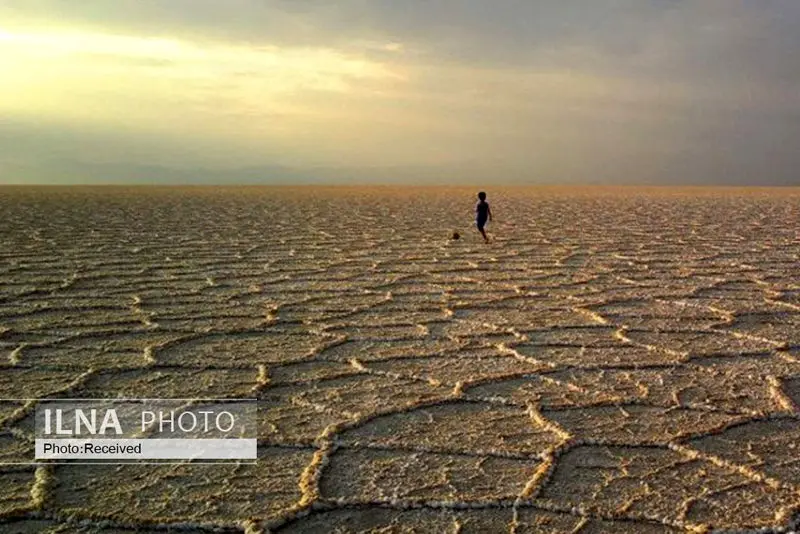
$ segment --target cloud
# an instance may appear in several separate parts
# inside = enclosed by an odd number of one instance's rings
[[[800,17],[800,7],[795,0],[766,0],[758,2],[655,0],[564,0],[557,2],[458,0],[343,0],[335,3],[322,0],[169,0],[161,2],[86,0],[78,7],[68,0],[8,0],[0,10],[4,20],[63,21],[89,28],[97,27],[140,35],[190,36],[234,42],[261,43],[289,46],[358,47],[368,43],[396,43],[429,55],[439,61],[523,65],[539,60],[572,57],[643,66],[646,61],[660,60],[662,67],[716,67],[710,60],[720,56],[757,68],[752,59],[789,58],[800,39],[794,29]]]
[[[142,141],[136,158],[172,162],[191,154],[196,166],[276,165],[313,168],[324,166],[452,169],[456,175],[466,168],[496,168],[500,174],[549,181],[571,180],[710,181],[792,182],[798,159],[785,140],[800,137],[800,31],[800,4],[795,0],[749,2],[668,0],[564,0],[557,2],[458,0],[343,0],[339,3],[319,0],[166,0],[158,2],[86,0],[79,5],[63,0],[8,0],[0,6],[0,67],[8,74],[0,84],[0,113],[26,123],[65,124],[77,132],[100,130]],[[72,155],[95,160],[86,135]],[[47,152],[47,136],[40,130],[38,146],[32,133],[31,148]],[[122,163],[125,151],[112,151]]]

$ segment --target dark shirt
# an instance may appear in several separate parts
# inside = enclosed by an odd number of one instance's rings
[[[477,219],[485,221],[488,219],[489,207],[488,202],[484,201],[479,201],[476,205],[476,213]]]

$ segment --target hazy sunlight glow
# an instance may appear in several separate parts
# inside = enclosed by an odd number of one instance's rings
[[[204,1],[196,0],[34,1],[0,2],[0,165],[13,180],[62,180],[64,161],[71,161],[75,174],[137,176],[142,166],[186,169],[189,177],[197,170],[230,182],[239,174],[268,182],[277,175],[308,182],[417,180],[422,183],[483,182],[488,175],[509,183],[797,183],[800,155],[793,143],[800,135],[800,68],[795,55],[800,46],[800,2],[789,0],[767,2],[604,0],[580,3],[461,0],[422,2],[414,8],[389,0],[338,2],[259,0]]]
[[[199,97],[192,92],[201,89],[192,83],[203,81],[203,92],[213,89],[247,101],[248,93],[265,104],[273,103],[275,95],[298,96],[301,91],[348,92],[355,83],[385,80],[401,80],[402,76],[380,64],[325,48],[282,48],[274,46],[247,47],[213,43],[186,42],[173,39],[62,31],[17,33],[0,30],[0,67],[4,72],[4,82],[0,87],[0,111],[39,112],[72,115],[87,104],[78,96],[93,93],[126,100],[131,98],[173,102],[185,98],[190,101]],[[96,108],[99,102],[91,102],[91,107]],[[112,121],[118,117],[107,116]]]

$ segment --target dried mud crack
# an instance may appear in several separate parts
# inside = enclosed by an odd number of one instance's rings
[[[0,195],[0,398],[0,412],[0,462],[8,464],[33,458],[30,420],[38,399],[52,397],[256,397],[260,400],[258,463],[254,465],[0,465],[0,531],[13,533],[302,532],[454,532],[565,533],[789,532],[796,527],[800,503],[800,241],[797,190],[510,189],[493,193],[496,217],[489,246],[467,231],[471,192],[462,189],[320,188],[5,188]],[[456,242],[441,228],[464,228]]]

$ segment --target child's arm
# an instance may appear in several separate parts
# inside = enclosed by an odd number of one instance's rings
[[[489,221],[492,221],[492,214],[490,206],[488,206],[487,209],[488,217]]]

